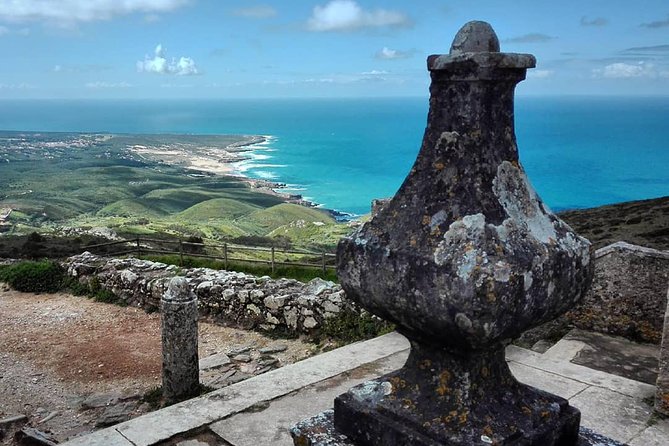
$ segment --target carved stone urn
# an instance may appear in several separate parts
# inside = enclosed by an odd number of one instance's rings
[[[519,383],[511,374],[504,358],[504,347],[525,330],[556,318],[577,303],[586,291],[594,274],[590,243],[578,235],[546,207],[529,182],[519,160],[514,130],[514,88],[536,64],[533,55],[501,53],[497,36],[486,22],[469,22],[457,33],[449,54],[427,58],[432,80],[428,123],[419,155],[396,195],[353,235],[342,240],[338,247],[338,275],[346,294],[367,310],[393,323],[411,342],[411,354],[403,369],[352,389],[335,400],[334,427],[356,445],[576,445],[581,413],[561,398]]]

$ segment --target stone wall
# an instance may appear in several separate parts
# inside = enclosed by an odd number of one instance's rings
[[[659,412],[666,416],[669,416],[669,305],[665,314],[664,323],[664,330],[659,360],[658,375],[656,384],[655,409]],[[669,289],[667,292],[667,298],[669,301]]]
[[[569,321],[579,328],[620,336],[635,340],[659,344],[662,337],[664,316],[667,305],[667,287],[669,283],[669,252],[642,247],[622,242],[618,242],[596,251],[595,275],[591,288],[582,302],[566,315]]]
[[[203,268],[184,269],[159,263],[131,258],[119,259],[101,257],[87,253],[68,258],[64,265],[68,274],[83,283],[95,281],[104,289],[111,291],[129,305],[143,308],[150,311],[159,309],[161,297],[165,291],[170,278],[179,275],[184,276],[198,297],[200,315],[222,322],[242,326],[246,328],[283,329],[300,333],[309,333],[321,327],[325,319],[335,316],[345,309],[354,309],[352,304],[346,299],[340,286],[317,278],[306,284],[292,279],[274,280],[268,277],[257,277],[239,272],[221,271]]]

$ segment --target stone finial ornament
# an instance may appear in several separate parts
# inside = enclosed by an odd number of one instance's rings
[[[514,129],[514,88],[536,64],[533,55],[499,53],[499,42],[492,27],[484,22],[469,22],[458,32],[449,55],[429,56],[427,65],[432,77],[429,118],[422,146],[414,165],[396,195],[353,235],[342,240],[338,247],[338,276],[349,297],[371,312],[393,322],[411,342],[411,353],[403,369],[356,387],[335,399],[334,426],[355,445],[534,445],[539,446],[577,445],[581,413],[562,398],[519,383],[510,372],[504,357],[504,347],[524,331],[559,316],[583,298],[594,272],[590,243],[548,210],[531,186],[519,161]]]

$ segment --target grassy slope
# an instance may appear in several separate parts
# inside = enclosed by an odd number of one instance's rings
[[[182,236],[197,235],[213,239],[253,236],[287,235],[302,247],[320,239],[311,231],[291,230],[282,234],[270,234],[279,227],[289,227],[294,221],[319,222],[330,228],[342,228],[327,214],[318,210],[285,203],[278,197],[255,191],[234,177],[208,176],[195,176],[179,168],[130,158],[124,148],[130,144],[141,144],[147,137],[135,137],[123,136],[84,150],[69,150],[49,159],[38,155],[29,160],[17,159],[8,164],[0,164],[0,207],[11,207],[16,209],[9,220],[15,224],[15,232],[46,231],[53,226],[93,227],[97,226],[110,227],[124,235],[144,234],[151,235],[169,234]],[[338,237],[342,229],[328,231],[319,226],[317,232]],[[165,135],[166,140],[177,143],[183,138]],[[207,137],[202,137],[203,144],[211,142]],[[187,139],[199,137],[183,136]]]

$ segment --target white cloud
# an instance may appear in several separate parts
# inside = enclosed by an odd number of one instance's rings
[[[543,79],[551,77],[554,73],[554,71],[552,70],[544,70],[538,69],[540,70],[530,70],[527,74],[527,78]]]
[[[95,82],[90,82],[85,84],[85,87],[91,89],[111,89],[124,88],[128,88],[132,87],[132,84],[125,82],[112,83],[101,81],[97,81]]]
[[[362,72],[361,75],[366,76],[373,76],[380,75],[389,74],[387,71],[383,70],[370,70],[372,71]]]
[[[365,28],[391,27],[406,26],[411,24],[410,19],[404,14],[400,12],[382,9],[364,10],[353,0],[332,0],[324,6],[315,6],[312,14],[307,23],[307,28],[311,31],[323,32],[326,31],[348,31]]]
[[[411,57],[415,50],[409,51],[403,51],[387,48],[389,47],[383,47],[380,51],[375,54],[375,58],[379,59],[388,60],[399,59],[403,59]]]
[[[192,58],[183,56],[178,59],[173,58],[170,62],[165,56],[165,51],[160,43],[154,49],[154,57],[145,56],[145,61],[137,61],[137,71],[162,74],[172,74],[181,76],[201,74],[195,62]]]
[[[0,0],[0,20],[16,22],[29,21],[42,21],[68,23],[86,22],[100,20],[108,20],[117,16],[135,13],[154,13],[169,12],[187,4],[191,0]]]
[[[653,64],[641,62],[634,64],[619,62],[606,65],[604,68],[592,70],[593,77],[601,77],[613,79],[646,78],[655,78],[661,75],[655,68]]]
[[[31,90],[37,88],[37,87],[31,84],[25,83],[21,82],[23,83],[15,84],[6,84],[0,83],[0,90],[4,89],[7,90]]]
[[[233,10],[233,15],[247,18],[258,19],[264,19],[273,17],[277,15],[277,11],[274,7],[267,5],[260,5],[244,8],[240,8]]]

